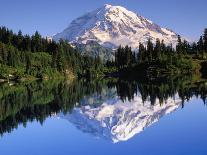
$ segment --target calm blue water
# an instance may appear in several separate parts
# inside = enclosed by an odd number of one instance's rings
[[[124,154],[146,154],[150,155],[159,154],[173,154],[171,155],[180,154],[207,154],[207,148],[206,146],[207,142],[207,107],[204,106],[202,101],[198,99],[192,99],[183,109],[179,109],[175,112],[169,115],[165,116],[158,122],[146,129],[141,133],[136,135],[127,141],[113,144],[112,142],[100,138],[98,139],[87,133],[83,133],[66,120],[53,117],[46,120],[42,126],[36,122],[28,123],[26,129],[21,125],[10,134],[6,134],[0,139],[1,153],[3,155],[15,155],[19,154],[24,155],[39,155],[43,154],[47,155],[64,155],[68,154],[79,155],[85,154],[86,155],[97,154],[102,155],[109,154],[107,155]]]
[[[65,113],[59,112],[47,117],[42,124],[38,121],[32,120],[33,121],[27,120],[27,125],[23,127],[22,123],[9,133],[5,131],[0,140],[0,154],[5,155],[60,155],[98,155],[121,155],[119,154],[141,155],[145,154],[150,155],[182,155],[186,154],[191,155],[203,155],[207,154],[207,107],[200,98],[192,97],[189,102],[185,101],[184,108],[180,107],[180,100],[174,98],[171,104],[169,100],[166,104],[172,106],[158,105],[151,106],[147,104],[143,105],[139,103],[140,94],[135,95],[134,99],[130,101],[121,101],[116,92],[116,89],[112,88],[113,89],[105,89],[98,93],[90,95],[83,96],[80,101],[81,105],[77,106],[70,111]],[[93,105],[98,102],[101,102],[96,105]],[[143,128],[143,131],[138,129]]]

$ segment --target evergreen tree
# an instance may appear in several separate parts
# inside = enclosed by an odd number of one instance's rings
[[[148,61],[151,62],[152,62],[153,58],[153,52],[154,48],[153,47],[153,42],[152,44],[151,39],[148,39],[147,46],[147,47]]]
[[[41,45],[41,36],[37,30],[35,33],[36,34],[32,36],[31,44],[31,48],[32,52],[40,52],[42,48]]]
[[[203,37],[201,36],[197,44],[198,49],[199,53],[203,55],[204,53],[204,48]]]
[[[31,61],[31,56],[30,55],[32,54],[28,53],[25,55],[26,66],[26,70],[24,71],[28,74],[29,74],[32,66]]]
[[[155,59],[159,59],[161,56],[161,43],[159,39],[156,39],[156,42],[153,54],[153,56]]]
[[[115,63],[118,68],[120,68],[121,64],[121,52],[122,48],[123,47],[119,46],[115,54]]]
[[[183,50],[182,42],[181,37],[182,36],[178,35],[178,39],[177,43],[176,50],[178,54],[182,54],[183,53],[182,49]]]
[[[188,42],[185,40],[184,41],[182,44],[182,53],[185,54],[189,53],[190,49]]]
[[[22,45],[22,50],[25,51],[31,51],[31,40],[29,35],[27,35],[23,38]]]
[[[197,45],[194,41],[191,48],[193,54],[194,53],[198,56],[199,53]]]
[[[56,61],[58,71],[62,72],[64,69],[64,61],[63,52],[64,54],[63,48],[61,45],[59,49],[58,48],[57,59],[57,63]]]
[[[165,53],[166,49],[166,45],[165,44],[163,39],[161,42],[161,51],[160,60],[161,58]]]
[[[145,58],[146,54],[145,56],[146,50],[143,44],[141,43],[139,43],[139,51],[137,56],[138,62],[139,63],[143,63],[145,60]]]
[[[132,60],[131,60],[132,58],[132,54],[131,47],[126,46],[124,50],[125,50],[125,57],[126,55],[125,60],[126,60],[125,65],[127,66],[131,65]]]
[[[7,60],[7,64],[10,66],[15,66],[15,54],[13,50],[13,49],[10,48],[8,52]]]
[[[203,44],[205,53],[207,53],[207,27],[204,31],[203,40]]]
[[[17,39],[17,48],[20,50],[22,50],[22,48],[23,36],[21,30],[18,32]]]

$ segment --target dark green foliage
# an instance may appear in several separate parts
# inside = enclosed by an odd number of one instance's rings
[[[166,75],[168,76],[162,76],[155,78],[151,76],[146,76],[143,78],[131,76],[130,78],[118,78],[110,83],[110,87],[116,87],[117,93],[117,94],[123,101],[128,100],[133,100],[135,95],[139,93],[141,95],[143,103],[150,101],[153,106],[158,100],[156,99],[159,99],[160,104],[165,104],[168,99],[170,98],[174,98],[178,96],[182,101],[182,106],[184,106],[184,102],[189,100],[194,96],[199,97],[203,100],[204,104],[206,104],[207,98],[207,93],[206,80],[201,79],[196,75],[190,75],[170,76]]]
[[[125,46],[126,47],[122,47],[120,46],[117,50],[117,52],[115,54],[115,63],[117,67],[118,68],[122,68],[130,66],[132,66],[132,64],[136,62],[136,56],[134,52],[132,52],[131,47]]]
[[[207,54],[207,27],[204,31],[203,40],[204,44],[203,42],[204,50]]]
[[[161,51],[161,43],[159,39],[158,40],[157,38],[155,47],[153,51],[153,56],[156,60],[159,59],[160,59]]]
[[[201,36],[197,44],[197,48],[200,54],[201,52],[203,55],[204,51],[204,48],[203,37]]]
[[[183,48],[182,44],[181,37],[182,36],[178,35],[178,42],[176,48],[176,50],[178,54],[182,54],[183,53],[182,48]]]
[[[153,60],[153,56],[154,50],[153,52],[154,49],[153,44],[150,39],[149,39],[147,43],[147,50],[146,48],[147,56],[147,60],[150,62],[154,61]]]
[[[203,36],[201,36],[201,37],[197,44],[195,42],[191,45],[185,40],[182,41],[181,37],[178,34],[178,42],[175,50],[172,46],[173,45],[165,45],[164,41],[159,41],[161,40],[157,39],[155,44],[152,43],[150,38],[144,46],[141,42],[139,45],[139,51],[137,55],[135,57],[135,52],[132,52],[131,48],[127,46],[124,48],[120,46],[117,50],[115,54],[115,64],[118,70],[127,73],[127,71],[132,71],[136,72],[136,71],[140,72],[140,69],[145,70],[151,72],[170,72],[177,73],[186,72],[190,72],[199,70],[199,61],[206,61],[207,47],[206,49],[207,43],[207,30],[206,28]]]
[[[111,98],[111,95],[118,95],[123,101],[128,100],[130,101],[134,99],[135,93],[141,95],[143,103],[151,101],[151,105],[156,104],[158,98],[161,105],[169,102],[165,102],[170,98],[174,98],[178,96],[182,101],[182,107],[184,107],[184,102],[195,96],[201,98],[206,105],[207,93],[207,89],[206,82],[191,76],[168,76],[159,78],[153,80],[150,76],[143,79],[111,79],[88,81],[82,80],[71,83],[68,83],[61,80],[57,80],[43,81],[44,82],[39,81],[30,83],[17,83],[11,86],[7,83],[1,85],[0,90],[0,135],[11,132],[21,124],[23,124],[25,128],[28,122],[36,121],[42,124],[46,118],[59,113],[65,114],[71,112],[74,107],[78,107],[88,105],[95,107],[97,107],[104,103],[103,101],[107,99],[107,97]],[[83,101],[96,97],[94,101],[88,103]],[[97,96],[101,97],[97,101]]]
[[[31,65],[32,67],[30,55],[32,54],[27,53],[25,57],[26,65],[26,73],[29,74],[30,73]]]
[[[44,38],[36,31],[34,35],[30,37],[27,35],[23,36],[21,30],[16,34],[4,27],[0,27],[0,64],[7,65],[13,67],[18,70],[24,70],[25,74],[28,74],[39,78],[43,78],[46,74],[58,71],[61,74],[72,74],[82,76],[87,76],[84,74],[93,73],[97,75],[95,70],[102,70],[103,65],[99,58],[94,58],[87,56],[82,56],[79,51],[78,51],[65,41],[61,40],[58,43],[49,41],[45,38]]]
[[[145,61],[146,57],[146,49],[142,43],[140,43],[139,46],[139,51],[137,57],[137,58],[139,61],[139,63],[141,63]]]
[[[83,80],[68,84],[61,80],[49,81],[40,81],[27,84],[27,83],[16,84],[12,86],[6,83],[0,86],[0,135],[6,132],[10,132],[20,124],[24,124],[26,127],[27,122],[36,120],[42,124],[47,117],[60,112],[66,113],[72,110],[74,106],[78,106],[77,103],[79,103],[82,98],[95,92],[99,92],[103,87],[102,81],[93,81],[84,82]]]
[[[58,43],[49,41],[45,38],[43,38],[37,31],[33,36],[23,35],[21,31],[16,34],[4,27],[0,27],[0,63],[1,67],[4,65],[14,68],[13,74],[23,75],[25,74],[34,76],[40,78],[49,78],[54,72],[63,75],[73,74],[82,77],[92,78],[97,77],[115,70],[120,70],[127,69],[132,70],[140,65],[149,70],[155,71],[155,69],[160,72],[159,70],[171,72],[177,71],[177,73],[184,72],[190,72],[194,70],[197,65],[193,63],[198,59],[204,61],[205,61],[207,54],[207,30],[206,28],[204,34],[197,43],[193,43],[191,46],[186,40],[182,40],[180,36],[178,36],[178,43],[175,50],[171,45],[165,45],[164,41],[157,39],[155,44],[153,44],[150,38],[145,45],[140,43],[138,53],[133,52],[130,46],[121,47],[121,45],[115,53],[115,61],[107,61],[106,65],[104,66],[102,61],[98,55],[93,58],[87,55],[81,55],[81,52],[80,52],[65,41],[61,40]],[[1,73],[3,77],[9,72]]]

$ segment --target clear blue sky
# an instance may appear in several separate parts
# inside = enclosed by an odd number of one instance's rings
[[[80,16],[87,12],[91,11],[105,4],[120,5],[125,7],[130,10],[134,11],[143,16],[162,26],[167,27],[175,31],[180,34],[192,39],[197,39],[200,35],[205,27],[207,27],[207,0],[0,0],[1,9],[0,10],[0,26],[6,26],[12,29],[16,32],[21,29],[24,34],[33,34],[37,30],[44,36],[54,34],[61,31],[68,26],[71,21],[75,18]]]

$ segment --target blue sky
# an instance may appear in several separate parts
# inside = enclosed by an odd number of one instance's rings
[[[75,18],[80,16],[87,12],[91,11],[105,4],[120,5],[141,15],[164,27],[167,27],[175,31],[180,34],[192,39],[197,39],[202,33],[204,28],[207,27],[207,0],[0,0],[1,9],[0,10],[0,26],[6,26],[12,29],[16,32],[21,29],[24,34],[33,34],[37,30],[44,36],[54,34],[61,31],[68,26],[71,21]]]

